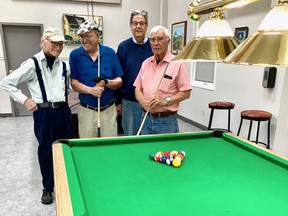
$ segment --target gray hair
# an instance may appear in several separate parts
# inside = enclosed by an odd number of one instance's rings
[[[148,12],[147,12],[144,10],[133,10],[131,13],[130,19],[130,23],[131,25],[134,16],[137,15],[142,15],[145,19],[146,24],[148,24]]]
[[[166,38],[167,36],[170,40],[171,36],[170,38],[170,34],[168,30],[168,29],[162,26],[154,26],[150,31],[150,35],[153,33],[155,33],[162,29],[164,31]]]

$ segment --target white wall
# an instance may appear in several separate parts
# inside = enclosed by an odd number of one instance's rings
[[[231,125],[232,132],[236,134],[238,130],[240,119],[240,111],[247,109],[260,109],[268,111],[273,114],[271,129],[271,139],[272,149],[278,153],[288,156],[287,142],[288,138],[288,126],[287,115],[288,105],[287,96],[288,92],[287,87],[288,81],[286,68],[278,67],[275,87],[272,89],[267,89],[262,87],[263,72],[264,66],[246,66],[217,63],[216,86],[215,91],[206,90],[201,88],[193,87],[192,93],[190,99],[182,103],[179,114],[185,117],[205,126],[208,126],[210,110],[208,107],[208,102],[221,100],[234,102],[236,105],[234,110],[232,110]],[[249,5],[245,7],[237,9],[232,9],[228,11],[224,11],[227,20],[232,28],[249,26],[249,35],[256,31],[265,15],[270,11],[271,0],[263,0],[263,1]],[[187,20],[191,23],[186,16],[187,7],[193,1],[183,0],[176,1],[169,1],[168,10],[169,18],[168,23],[172,23]],[[215,111],[214,118],[214,126],[223,127],[227,125],[227,111]],[[267,138],[267,123],[262,124],[260,131],[260,140],[266,142]],[[244,121],[240,136],[247,139],[248,121]],[[187,41],[189,41],[195,33],[193,30],[193,24],[188,24]],[[203,16],[199,23],[203,23],[207,17]],[[256,125],[254,122],[254,130],[253,135],[256,134]],[[175,11],[175,7],[181,7],[179,11]]]

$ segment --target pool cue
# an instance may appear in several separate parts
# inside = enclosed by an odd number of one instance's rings
[[[165,74],[167,70],[168,66],[170,63],[168,63],[165,68],[162,76],[154,93],[153,96],[155,96],[161,84],[163,79],[165,76]],[[144,116],[140,126],[136,135],[136,136],[140,135],[140,133],[146,120],[147,116],[149,112],[147,111],[146,110],[145,116]]]
[[[98,100],[97,115],[97,124],[98,128],[97,133],[98,131],[98,137],[101,137],[101,133],[100,122],[100,97],[98,97],[98,98],[97,102]],[[100,77],[100,48],[98,45],[98,77]]]

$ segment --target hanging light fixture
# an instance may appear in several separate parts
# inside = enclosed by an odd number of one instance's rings
[[[288,0],[279,0],[277,5],[270,11],[264,19],[256,32],[249,37],[241,44],[225,59],[225,63],[241,64],[258,65],[271,65],[288,66]]]
[[[225,19],[225,16],[221,9],[216,9],[209,14],[208,18],[199,29],[197,32],[196,37],[191,40],[178,54],[173,60],[223,60],[237,47],[238,43],[235,39],[233,32],[229,25]]]
[[[193,21],[198,21],[201,15],[205,14],[209,14],[207,19],[199,29],[196,35],[177,55],[174,59],[175,60],[224,60],[238,45],[238,43],[234,37],[233,31],[225,19],[225,15],[222,11],[226,9],[229,9],[242,6],[252,2],[258,1],[260,0],[212,0],[214,1],[207,2],[203,4],[199,4],[199,2],[195,1],[189,5],[187,13],[189,18]]]

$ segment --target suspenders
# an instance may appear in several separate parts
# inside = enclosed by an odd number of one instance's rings
[[[47,100],[47,97],[45,89],[44,84],[41,73],[41,69],[40,68],[37,60],[35,56],[32,57],[32,58],[34,62],[36,70],[36,72],[40,87],[43,100],[43,103],[49,102]],[[67,78],[67,74],[66,63],[62,61],[63,67],[63,72],[62,76],[66,77],[65,78],[65,102],[69,101],[68,100],[68,90],[67,92],[68,87]]]

